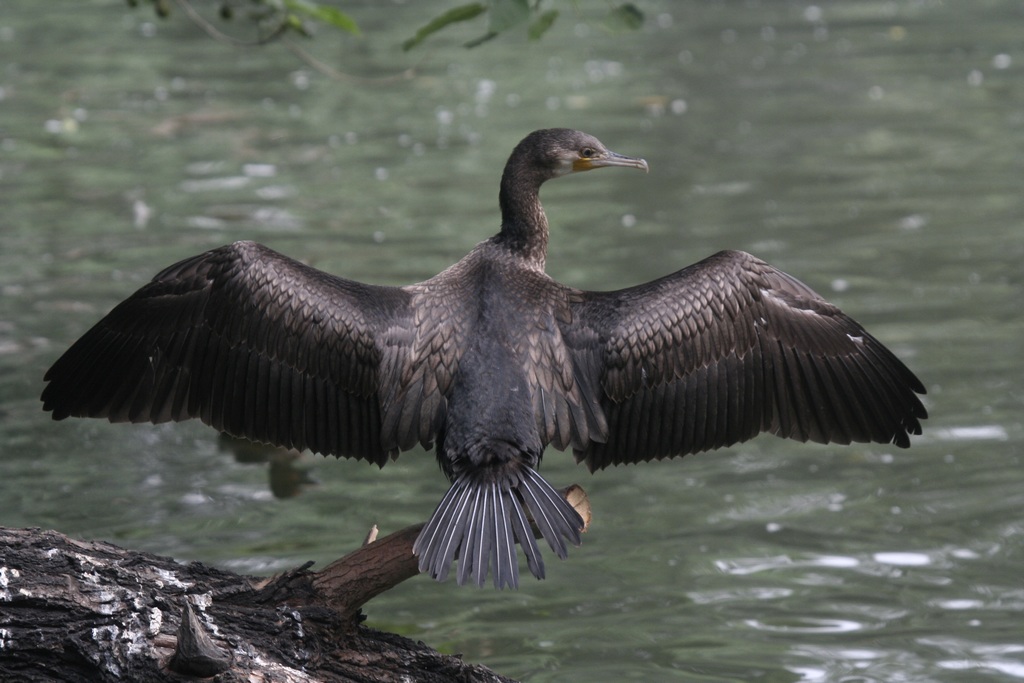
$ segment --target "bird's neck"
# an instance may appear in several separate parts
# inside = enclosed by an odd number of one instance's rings
[[[493,239],[494,242],[506,248],[514,255],[524,260],[532,267],[544,271],[548,241],[548,222],[539,199],[540,182],[531,174],[524,169],[510,162],[503,173],[499,195],[499,203],[502,217],[501,230]]]

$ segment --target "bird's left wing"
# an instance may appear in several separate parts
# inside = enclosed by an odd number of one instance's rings
[[[685,269],[646,284],[613,292],[584,292],[563,332],[579,373],[587,373],[589,385],[601,387],[600,401],[609,427],[604,442],[594,439],[574,453],[593,470],[615,464],[664,458],[713,449],[744,441],[763,431],[803,441],[832,442],[871,441],[908,446],[908,434],[918,434],[926,411],[915,393],[925,393],[922,384],[900,360],[858,324],[794,278],[743,252],[721,252]]]
[[[396,373],[387,369],[411,341],[412,313],[409,294],[404,289],[369,285],[331,276],[252,242],[237,242],[172,265],[109,313],[71,347],[46,373],[42,401],[56,420],[71,416],[106,418],[115,422],[161,422],[196,417],[222,431],[265,443],[369,460],[381,465],[397,453],[397,436],[382,432],[381,375]]]

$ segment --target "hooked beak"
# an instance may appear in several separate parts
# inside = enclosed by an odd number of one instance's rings
[[[588,158],[581,158],[574,161],[572,168],[573,172],[580,172],[603,167],[626,167],[639,169],[648,172],[648,165],[645,159],[625,156],[610,151],[602,155]]]

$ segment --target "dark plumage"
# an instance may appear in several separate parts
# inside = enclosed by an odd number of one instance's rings
[[[892,443],[905,448],[927,414],[916,394],[925,392],[920,382],[893,354],[852,320],[796,279],[743,252],[725,251],[656,281],[613,292],[581,291],[552,281],[544,272],[548,225],[537,195],[541,184],[560,175],[609,165],[646,169],[647,162],[610,153],[597,139],[573,130],[534,131],[515,148],[505,168],[500,187],[501,231],[434,279],[404,287],[373,286],[328,275],[252,242],[237,242],[172,265],[106,315],[48,370],[42,400],[55,419],[77,416],[153,423],[197,417],[219,430],[263,442],[384,464],[404,450],[436,443],[438,462],[453,484],[414,544],[422,570],[441,580],[458,559],[458,581],[482,585],[491,573],[496,587],[518,586],[517,541],[534,576],[544,577],[544,562],[529,527],[531,517],[556,555],[566,557],[566,543],[579,544],[582,519],[537,472],[545,446],[569,449],[592,470],[720,448],[766,432],[803,441]]]

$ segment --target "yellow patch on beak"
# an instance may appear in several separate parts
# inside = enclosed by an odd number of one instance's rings
[[[580,172],[590,170],[596,167],[593,158],[578,158],[572,162],[572,172]]]

